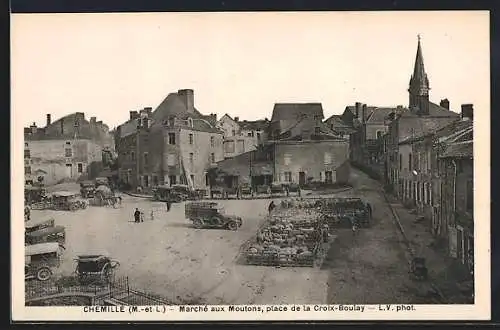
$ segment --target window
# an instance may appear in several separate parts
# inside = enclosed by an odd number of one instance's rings
[[[210,179],[208,174],[209,173],[205,174],[205,185],[208,186],[210,185]]]
[[[29,146],[27,142],[25,142],[25,148],[28,148]]]
[[[236,131],[234,130],[232,130],[232,136],[235,136],[236,135]]]
[[[261,133],[257,133],[257,140],[260,141],[261,139]]]
[[[143,178],[144,185],[145,187],[149,187],[149,177],[148,175],[144,175]]]
[[[193,119],[192,118],[188,118],[188,125],[189,127],[193,127]]]
[[[65,144],[67,145],[71,145],[71,142],[70,141],[66,141]]]
[[[381,139],[383,135],[384,132],[382,131],[377,131],[376,133],[376,137],[377,139]]]
[[[176,137],[175,133],[168,133],[168,140],[170,145],[175,145],[176,143]]]
[[[189,144],[192,145],[193,143],[193,134],[189,134]]]
[[[286,166],[290,165],[291,161],[291,159],[292,155],[290,154],[285,154],[284,157],[284,165]]]
[[[410,152],[408,162],[409,169],[411,172],[412,168],[412,155]]]
[[[399,170],[402,171],[402,156],[403,155],[399,154]]]
[[[292,172],[284,172],[284,178],[285,182],[292,182]]]
[[[72,157],[72,149],[70,148],[65,148],[65,157]]]
[[[252,137],[253,136],[252,132],[250,132],[246,135],[249,137]]]
[[[169,180],[170,186],[177,184],[176,183],[176,177],[175,175],[171,175],[169,176]]]
[[[212,163],[215,163],[215,154],[213,153],[211,153],[211,158],[210,158]]]
[[[158,186],[158,178],[155,174],[152,179],[154,180],[152,180],[153,182],[153,186]]]
[[[24,168],[25,174],[31,174],[31,166],[25,166]]]
[[[192,174],[190,176],[191,182],[193,185],[195,178],[193,174]]]
[[[148,154],[146,151],[143,155],[144,159],[144,166],[148,166]]]
[[[135,153],[133,150],[131,153],[131,160],[134,161],[135,161]]]
[[[192,166],[194,162],[194,155],[195,154],[191,153],[189,155],[189,161]]]
[[[78,173],[83,173],[83,165],[82,163],[78,163],[77,165],[77,169]]]
[[[24,152],[24,157],[25,159],[29,159],[30,157],[30,151],[29,149],[25,149]]]
[[[323,181],[323,172],[320,172],[319,175],[319,181]]]
[[[225,141],[224,144],[224,148],[226,153],[234,153],[235,151],[235,146],[234,141]]]
[[[326,153],[325,151],[324,156],[324,164],[331,164],[332,162],[332,157],[331,153]]]
[[[168,166],[175,166],[176,164],[176,155],[174,154],[168,154],[167,157],[167,162]]]
[[[212,136],[210,138],[210,144],[212,148],[215,147],[215,138],[216,137]]]
[[[474,202],[473,182],[472,180],[468,180],[466,184],[466,207],[467,211],[471,211],[473,210]]]
[[[321,133],[320,128],[321,127],[315,127],[315,134],[318,135]]]
[[[333,172],[331,171],[326,171],[325,174],[325,179],[326,183],[333,183]]]

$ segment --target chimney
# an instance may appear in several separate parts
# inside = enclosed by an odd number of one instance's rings
[[[138,111],[131,111],[129,112],[130,114],[130,118],[128,119],[132,120],[137,119],[139,116]]]
[[[355,105],[355,117],[358,118],[359,118],[361,110],[361,104],[360,102],[356,102]]]
[[[152,110],[152,107],[145,107],[144,110],[145,110],[147,114],[151,114]]]
[[[450,110],[450,104],[449,100],[445,98],[446,99],[441,100],[439,105],[444,108],[448,110]]]
[[[47,114],[46,117],[46,126],[49,126],[51,123],[51,114]]]
[[[235,122],[239,122],[239,117],[234,117]]]
[[[186,108],[187,112],[191,113],[194,112],[194,91],[191,89],[180,89],[182,90],[178,90],[178,95],[182,100],[186,106]]]
[[[30,126],[31,132],[32,134],[36,134],[37,130],[37,126],[35,122],[32,122],[34,123]]]
[[[461,117],[463,121],[468,121],[468,120],[472,121],[473,119],[473,104],[462,104],[461,107]]]
[[[367,105],[365,104],[362,105],[361,117],[361,121],[363,124],[366,120],[367,109]]]
[[[90,123],[91,125],[95,125],[96,123],[96,117],[91,117],[90,119]]]

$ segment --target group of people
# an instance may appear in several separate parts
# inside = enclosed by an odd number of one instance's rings
[[[137,223],[144,222],[144,213],[139,210],[139,208],[136,208],[134,214],[134,222]],[[169,201],[166,202],[167,212],[169,212],[171,208],[171,202]],[[154,220],[154,210],[151,210],[150,215],[150,219],[153,220]]]

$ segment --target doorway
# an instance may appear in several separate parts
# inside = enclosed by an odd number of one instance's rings
[[[306,181],[306,179],[305,172],[299,172],[299,185],[301,186],[305,185]]]
[[[73,172],[72,168],[72,164],[66,164],[66,172],[65,170],[66,177],[71,178],[73,175],[72,170]]]

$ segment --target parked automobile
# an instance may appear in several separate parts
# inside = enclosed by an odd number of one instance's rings
[[[243,198],[246,196],[254,197],[253,196],[253,191],[251,185],[248,183],[244,183],[239,186],[240,193],[241,198]]]
[[[61,249],[58,243],[52,242],[48,243],[44,243],[25,246],[25,280],[32,279],[36,279],[40,281],[47,281],[52,277],[53,269],[58,268],[60,264]]]
[[[287,187],[285,184],[278,182],[273,182],[270,187],[270,189],[271,195],[275,196],[276,195],[280,196],[280,195],[284,196],[288,195],[288,192]]]
[[[288,196],[292,193],[293,193],[300,197],[301,195],[301,188],[299,184],[298,183],[290,182],[285,184],[287,189],[287,196]]]
[[[237,230],[242,224],[242,218],[232,215],[226,215],[223,207],[221,207],[217,202],[192,202],[190,203],[186,203],[185,208],[185,217],[193,222],[195,228],[220,228],[232,230]]]
[[[55,210],[67,210],[74,211],[80,209],[84,209],[88,206],[87,202],[80,197],[78,193],[65,191],[59,191],[61,192],[56,192],[52,194],[52,205]]]
[[[36,203],[40,203],[44,201],[48,198],[46,189],[45,188],[40,186],[26,185],[24,189],[25,197],[25,202],[28,204]]]
[[[28,233],[34,232],[40,230],[47,228],[54,227],[55,225],[55,219],[51,218],[45,219],[35,219],[27,221],[25,221],[25,232]]]
[[[25,239],[26,244],[35,244],[51,242],[56,242],[64,247],[65,241],[65,226],[52,226],[54,227],[49,227],[27,233],[26,232]]]
[[[171,187],[166,185],[160,185],[154,188],[153,189],[153,200],[167,202],[167,201],[174,202],[178,202],[177,198],[173,195]]]
[[[80,184],[80,193],[83,198],[93,198],[94,196],[96,187],[94,182],[92,181],[82,181]]]

